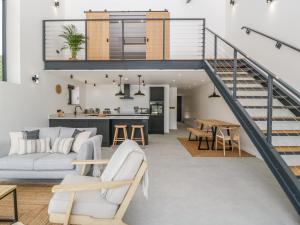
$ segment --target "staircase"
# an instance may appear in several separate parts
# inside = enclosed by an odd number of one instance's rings
[[[279,153],[295,175],[300,178],[300,116],[300,105],[295,103],[293,99],[289,96],[280,91],[280,87],[274,85],[273,94],[273,114],[272,121],[273,129],[272,131],[274,151]],[[237,99],[265,136],[267,133],[267,104],[266,100],[268,97],[267,79],[244,60],[237,60]],[[233,92],[233,59],[225,59],[221,60],[208,60],[208,61],[212,68],[215,68],[216,73],[225,84],[229,91]]]
[[[250,58],[242,51],[206,27],[206,58],[204,68],[212,81],[238,120],[245,130],[252,142],[291,201],[300,216],[300,112],[300,92],[296,90],[275,75],[269,70],[254,60]]]

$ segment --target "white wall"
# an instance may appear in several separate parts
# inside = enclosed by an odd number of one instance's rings
[[[188,119],[217,119],[234,123],[239,123],[230,109],[226,103],[223,98],[209,98],[207,97],[213,93],[213,87],[212,83],[208,83],[192,89],[184,90],[184,97],[186,100],[183,107],[187,108],[186,112],[189,112]],[[243,129],[242,128],[241,135],[241,143],[242,149],[260,158],[260,156],[255,147]]]
[[[300,54],[285,47],[280,50],[275,48],[275,42],[253,33],[247,35],[241,29],[242,26],[248,26],[252,28],[278,38],[295,46],[300,47],[300,31],[299,16],[300,0],[289,0],[285,1],[277,0],[268,5],[265,0],[244,0],[242,1],[236,1],[237,4],[233,7],[229,6],[229,0],[226,6],[226,34],[228,39],[245,51],[249,55],[256,59],[280,77],[299,90],[300,86],[300,79],[298,66],[300,59]]]
[[[71,111],[73,107],[67,107],[67,84],[75,84],[75,81],[64,80],[60,77],[53,74],[49,74],[43,70],[42,51],[42,19],[52,19],[63,16],[60,12],[55,11],[52,0],[28,0],[24,1],[16,0],[10,0],[20,4],[20,27],[16,29],[20,29],[20,56],[10,60],[9,64],[16,63],[16,68],[20,62],[20,70],[8,70],[8,76],[18,78],[20,84],[15,84],[8,82],[0,82],[0,137],[0,155],[7,151],[9,143],[9,131],[21,130],[26,126],[48,126],[48,115],[56,112],[57,109],[62,109],[66,111]],[[31,80],[33,73],[38,73],[40,77],[40,84],[34,84]],[[61,95],[55,94],[55,84],[62,84],[63,90]],[[8,34],[8,38],[13,37],[19,33],[12,32],[15,29],[11,27]],[[14,51],[19,45],[10,46],[8,51]],[[16,25],[8,23],[8,27]],[[15,11],[7,13],[17,13]],[[83,85],[81,88],[84,89]]]
[[[177,129],[177,87],[170,87],[170,119],[169,117],[170,123],[170,129]]]
[[[171,17],[184,18],[206,18],[208,26],[222,34],[225,34],[225,6],[228,1],[222,0],[192,0],[190,4],[186,4],[186,0],[159,0],[128,0],[124,1],[116,0],[88,0],[90,1],[82,0],[66,0],[66,18],[84,18],[84,11],[91,9],[94,10],[122,10],[129,11],[141,10],[141,11],[150,9],[155,10],[162,10],[167,9],[171,12]]]

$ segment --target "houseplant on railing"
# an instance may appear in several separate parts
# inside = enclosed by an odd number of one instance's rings
[[[75,25],[71,24],[72,25],[64,25],[63,28],[63,33],[60,35],[59,36],[65,39],[64,46],[60,49],[62,50],[69,49],[71,53],[71,57],[70,60],[75,60],[77,59],[77,55],[80,50],[83,49],[82,46],[86,41],[85,35],[80,33],[79,34]]]

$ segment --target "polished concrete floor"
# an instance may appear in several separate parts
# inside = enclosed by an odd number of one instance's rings
[[[131,225],[245,225],[289,225],[300,224],[300,219],[287,198],[285,194],[275,180],[263,161],[255,158],[192,158],[176,139],[179,136],[183,136],[187,135],[183,128],[166,135],[154,135],[150,136],[150,145],[144,149],[148,158],[150,169],[150,191],[148,200],[144,198],[140,191],[135,197],[125,217],[125,222]],[[104,149],[105,155],[111,154],[112,149]]]

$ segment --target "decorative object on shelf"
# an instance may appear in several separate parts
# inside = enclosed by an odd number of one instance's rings
[[[60,109],[58,110],[57,111],[58,117],[64,117],[65,115],[65,113]]]
[[[32,81],[37,84],[39,83],[39,75],[35,74],[37,75],[33,75],[32,77]]]
[[[142,75],[138,75],[139,81],[139,88],[138,92],[133,95],[137,96],[145,96],[145,94],[141,92],[141,79]]]
[[[216,90],[214,85],[214,89],[213,93],[208,97],[211,98],[220,98],[221,96],[216,93]]]
[[[62,86],[59,84],[58,83],[55,87],[56,92],[57,94],[61,94],[62,92]]]
[[[65,39],[64,46],[60,49],[62,50],[69,49],[71,52],[71,56],[70,60],[75,60],[77,59],[77,55],[80,50],[84,48],[80,47],[86,42],[86,39],[84,34],[78,33],[76,26],[73,24],[69,24],[71,25],[64,25],[63,28],[64,31],[63,32],[59,37],[61,37]]]
[[[119,77],[120,81],[118,87],[119,85],[119,92],[114,95],[116,96],[124,96],[125,95],[123,91],[122,93],[122,79],[123,75],[119,75]]]

